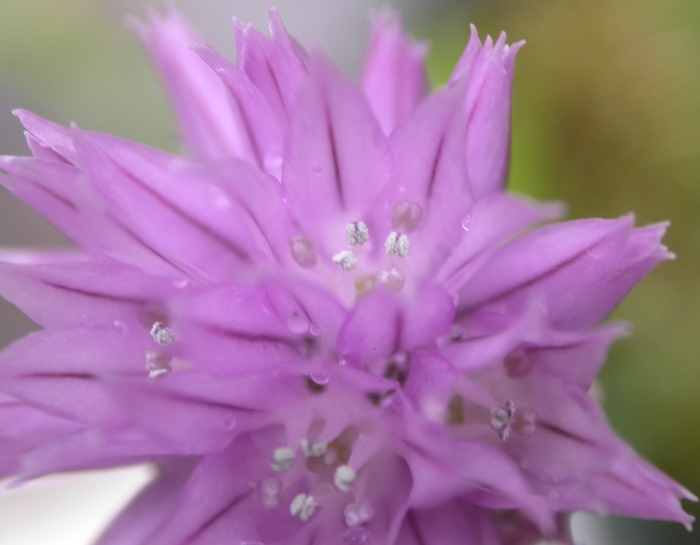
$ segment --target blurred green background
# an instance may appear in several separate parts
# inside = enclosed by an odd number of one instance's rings
[[[476,23],[482,36],[507,30],[510,42],[526,38],[528,44],[519,54],[515,82],[511,189],[540,198],[566,201],[572,218],[593,216],[612,217],[634,210],[640,224],[672,220],[666,242],[679,258],[656,269],[614,314],[635,324],[634,336],[616,343],[601,378],[605,407],[616,430],[642,454],[696,493],[700,493],[700,306],[700,1],[694,0],[522,0],[412,2],[406,26],[417,38],[430,40],[429,73],[436,86],[446,81],[469,36],[469,22]],[[24,153],[20,127],[9,114],[11,107],[24,106],[64,124],[74,121],[87,128],[113,133],[168,150],[177,150],[175,129],[159,84],[136,40],[121,23],[120,12],[107,0],[0,0],[0,144],[2,153]],[[0,202],[0,245],[53,245],[65,243],[36,216],[4,195]],[[616,545],[700,543],[700,532],[689,535],[681,527],[619,521],[613,525],[620,536]],[[28,327],[30,323],[4,304],[0,345]],[[700,517],[698,504],[686,504],[686,509]]]

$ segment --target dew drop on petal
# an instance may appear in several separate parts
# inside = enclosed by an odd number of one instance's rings
[[[125,323],[119,320],[115,320],[112,325],[112,326],[115,331],[121,335],[125,335],[127,332],[127,327]]]
[[[376,286],[389,291],[398,292],[402,289],[405,283],[405,277],[401,270],[395,266],[390,269],[381,271],[377,274],[376,281]]]
[[[279,447],[273,452],[272,459],[269,466],[276,472],[285,472],[291,469],[296,458],[296,454],[295,451],[288,447]]]
[[[463,229],[468,232],[471,225],[471,214],[469,214],[463,219],[462,224]]]
[[[186,288],[188,286],[189,282],[188,280],[183,278],[184,279],[176,279],[172,281],[172,283],[175,288],[182,289]]]
[[[423,216],[423,211],[421,206],[416,203],[411,203],[405,200],[401,200],[395,205],[392,211],[392,226],[396,229],[402,229],[407,233],[413,232],[417,228],[421,221]]]
[[[315,383],[319,385],[327,385],[331,378],[331,373],[327,370],[321,369],[317,370],[311,371],[310,376],[311,380]]]
[[[173,330],[169,327],[165,326],[165,324],[159,321],[153,323],[150,332],[151,336],[155,342],[163,346],[167,346],[172,344],[175,340],[175,336]]]
[[[306,236],[299,234],[295,234],[290,237],[288,241],[292,256],[296,263],[303,268],[311,268],[315,266],[317,262],[316,248],[313,243]]]
[[[154,350],[147,350],[145,353],[145,357],[146,361],[145,368],[148,374],[148,378],[152,380],[169,374],[172,370],[170,363],[172,360],[172,356],[166,353]]]
[[[350,545],[362,545],[366,544],[369,540],[371,533],[365,528],[358,527],[356,528],[350,528],[343,533],[342,536],[343,543]]]
[[[322,327],[316,323],[312,323],[309,327],[309,332],[312,336],[317,337],[321,335],[323,331]]]
[[[334,476],[334,483],[337,489],[342,492],[349,492],[353,487],[357,475],[355,470],[351,467],[347,465],[342,465],[337,467]]]
[[[298,334],[302,334],[307,332],[309,328],[309,322],[307,318],[297,312],[293,312],[287,320],[287,326],[293,333]]]
[[[262,481],[261,486],[262,501],[263,505],[266,509],[273,509],[278,506],[282,498],[282,494],[283,484],[281,480],[277,478],[267,478]]]

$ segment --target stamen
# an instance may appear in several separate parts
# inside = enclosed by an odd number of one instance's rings
[[[504,359],[504,365],[507,375],[512,378],[520,378],[528,375],[531,371],[534,365],[527,353],[523,348],[516,348]]]
[[[307,438],[302,438],[300,445],[304,454],[306,458],[315,457],[319,457],[325,454],[328,447],[327,443],[321,442],[317,442],[310,444]]]
[[[288,447],[281,447],[274,450],[270,465],[273,470],[277,472],[285,472],[290,470],[293,465],[296,458],[296,454],[295,451]]]
[[[405,283],[405,277],[400,269],[393,267],[389,270],[383,270],[379,272],[376,278],[376,284],[380,287],[389,291],[398,292],[402,289]]]
[[[148,379],[154,379],[169,374],[172,370],[170,363],[172,360],[172,356],[166,353],[154,350],[147,350],[145,353],[146,360],[145,369],[148,373]]]
[[[332,257],[333,262],[337,263],[342,267],[344,271],[350,271],[354,269],[357,265],[358,261],[352,251],[347,250],[343,250]]]
[[[504,407],[495,407],[490,410],[491,418],[490,425],[498,434],[500,439],[505,442],[510,434],[510,422],[515,412],[515,408],[514,403],[510,400],[508,400]]]
[[[406,200],[402,200],[395,205],[392,212],[392,226],[396,229],[402,228],[407,233],[413,232],[417,228],[421,221],[423,216],[423,211],[421,206],[416,203],[410,203]]]
[[[315,266],[317,262],[316,250],[313,242],[303,235],[299,234],[295,234],[290,237],[288,241],[292,256],[296,263],[303,268],[311,268]]]
[[[403,258],[407,257],[410,249],[410,245],[408,237],[404,234],[400,234],[395,231],[391,231],[388,236],[385,243],[385,249],[388,254],[393,255],[398,255],[398,257]]]
[[[356,471],[348,465],[340,465],[336,470],[334,476],[334,485],[342,492],[349,492],[353,487],[356,477]]]
[[[174,332],[171,328],[164,325],[163,322],[157,321],[151,326],[150,334],[155,342],[161,345],[166,346],[170,345],[174,342],[175,338]]]
[[[347,243],[352,246],[365,244],[369,239],[369,231],[365,223],[361,221],[354,222],[351,222],[346,225]]]
[[[345,522],[347,526],[351,528],[359,526],[364,523],[374,519],[375,511],[369,500],[363,499],[356,503],[350,503],[345,507],[344,512]]]
[[[511,425],[512,431],[518,435],[528,438],[533,436],[536,433],[538,416],[536,410],[530,406],[522,409],[518,409],[514,411],[513,421]]]
[[[290,505],[290,514],[303,522],[308,521],[315,511],[317,506],[316,501],[312,496],[308,496],[303,493],[299,493],[292,501]]]
[[[283,485],[279,478],[267,478],[262,481],[261,486],[262,499],[264,507],[267,509],[273,509],[278,506],[282,498],[282,491]]]

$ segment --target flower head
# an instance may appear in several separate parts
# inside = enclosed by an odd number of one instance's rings
[[[2,157],[3,184],[47,217],[81,249],[70,253],[3,252],[0,267],[0,292],[46,329],[14,343],[0,355],[0,475],[27,479],[51,472],[152,461],[161,473],[106,532],[100,544],[450,544],[529,544],[543,537],[565,541],[564,514],[580,510],[691,522],[677,500],[691,494],[639,458],[612,432],[589,390],[612,342],[626,331],[622,325],[598,325],[648,271],[672,255],[659,243],[667,224],[635,228],[632,216],[538,225],[558,218],[559,206],[535,204],[507,194],[511,84],[518,44],[479,39],[475,31],[447,87],[429,95],[423,64],[424,47],[407,39],[397,18],[376,17],[360,87],[348,80],[317,50],[305,51],[288,35],[273,9],[269,37],[236,22],[238,60],[235,66],[203,44],[174,10],[137,27],[168,87],[189,157],[178,157],[74,126],[67,130],[19,109],[33,157]]]

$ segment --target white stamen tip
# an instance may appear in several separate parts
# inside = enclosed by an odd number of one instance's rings
[[[375,511],[369,500],[363,499],[356,503],[350,503],[345,507],[344,512],[345,522],[347,526],[351,528],[359,526],[364,523],[374,519]]]
[[[342,492],[349,492],[353,487],[356,477],[356,471],[348,465],[341,465],[336,470],[334,476],[334,485]]]
[[[308,439],[304,438],[300,441],[300,445],[304,454],[306,458],[313,457],[318,457],[323,456],[326,452],[328,447],[327,443],[321,442],[309,443]]]
[[[307,522],[314,513],[317,505],[315,499],[311,496],[301,493],[296,496],[292,501],[290,505],[290,514],[303,522]]]
[[[369,239],[369,231],[365,223],[361,221],[354,222],[351,222],[346,225],[347,243],[352,246],[365,244]]]
[[[404,234],[400,234],[395,231],[391,231],[388,236],[385,243],[385,249],[388,254],[392,255],[396,255],[401,258],[404,258],[408,256],[410,248],[410,243],[408,237]]]
[[[266,509],[272,509],[278,506],[282,496],[282,490],[283,486],[281,481],[276,478],[265,478],[261,484],[261,489],[263,505]]]
[[[357,265],[358,261],[354,254],[348,250],[343,250],[332,257],[333,262],[337,263],[342,267],[344,271],[350,271],[354,269]]]
[[[402,289],[405,283],[405,277],[400,269],[393,267],[389,270],[383,270],[378,273],[376,279],[376,284],[380,287],[389,291],[398,292]]]
[[[288,447],[275,448],[270,465],[273,470],[277,472],[285,472],[291,469],[296,458],[296,455],[295,451]]]
[[[161,345],[166,346],[173,344],[175,337],[173,330],[169,327],[165,326],[162,322],[156,321],[151,327],[150,334],[155,342]]]

